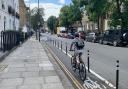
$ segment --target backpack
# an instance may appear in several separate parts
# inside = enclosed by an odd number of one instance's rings
[[[78,48],[79,50],[84,48],[85,44],[84,45],[84,41],[80,40],[77,42],[76,43],[77,50]]]

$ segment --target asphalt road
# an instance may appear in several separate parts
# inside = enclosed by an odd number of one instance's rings
[[[119,65],[120,63],[119,71],[120,69],[119,73],[120,71],[119,78],[119,89],[128,89],[128,76],[127,78],[128,72],[128,58],[127,60],[128,56],[128,48],[126,47],[115,47],[106,45],[102,45],[97,43],[93,43],[85,42],[85,48],[83,54],[83,59],[86,64],[87,60],[87,50],[90,50],[90,68],[94,71],[101,76],[106,79],[115,86],[116,82],[116,60],[119,60],[120,61]],[[49,36],[51,35],[47,36],[48,37],[53,40],[55,40],[59,42],[59,46],[61,41],[62,41],[63,47],[64,51],[66,47],[66,43],[67,41],[68,49],[69,50],[70,45],[72,41],[73,40],[69,39],[61,38],[53,35]],[[72,53],[68,51],[69,54],[73,54]],[[68,61],[67,64],[69,64],[70,65]]]

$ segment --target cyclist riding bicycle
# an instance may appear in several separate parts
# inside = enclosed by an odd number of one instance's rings
[[[76,60],[78,56],[79,61],[82,62],[81,56],[82,56],[83,51],[85,44],[84,43],[84,39],[82,39],[82,38],[78,33],[75,34],[75,38],[71,44],[70,49],[71,52],[74,44],[74,59]]]

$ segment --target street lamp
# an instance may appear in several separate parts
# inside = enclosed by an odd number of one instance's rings
[[[39,43],[40,41],[40,19],[39,16],[40,18],[39,13],[39,0],[38,1],[38,25],[39,37]]]
[[[29,36],[30,36],[31,24],[31,17],[30,6],[30,0],[29,1]]]

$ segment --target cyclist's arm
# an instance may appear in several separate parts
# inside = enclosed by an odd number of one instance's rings
[[[72,47],[74,43],[72,41],[70,48],[71,51],[72,49]]]
[[[70,50],[72,50],[73,45],[75,44],[75,40],[73,40],[72,44],[71,42]]]

